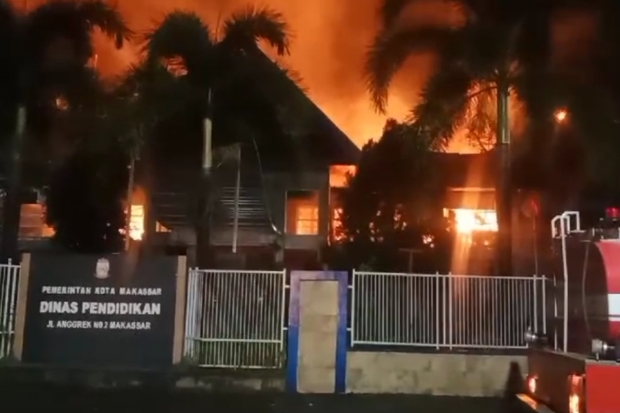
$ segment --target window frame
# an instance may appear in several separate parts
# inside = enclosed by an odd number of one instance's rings
[[[288,189],[285,191],[284,208],[284,231],[287,236],[295,236],[308,237],[319,236],[321,233],[320,223],[321,215],[321,191],[318,189],[309,189]],[[296,217],[294,224],[294,232],[289,232],[289,193],[301,193],[305,192],[312,193],[313,197],[316,196],[316,219],[305,219],[301,220]],[[309,233],[299,234],[298,227],[299,221],[306,222],[310,227],[315,226],[317,230],[313,233]],[[312,209],[309,206],[308,209]]]

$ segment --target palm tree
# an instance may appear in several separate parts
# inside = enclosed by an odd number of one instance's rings
[[[151,65],[141,62],[140,64],[131,66],[107,97],[98,133],[94,137],[90,150],[99,150],[111,145],[119,145],[129,160],[129,175],[126,201],[125,250],[129,250],[129,228],[132,199],[136,174],[142,176],[147,196],[144,214],[150,219],[151,197],[151,187],[150,182],[152,164],[149,140],[159,122],[173,116],[184,109],[185,100],[192,92],[185,83],[178,78],[170,75],[166,68],[160,65]],[[111,141],[109,137],[116,137]]]
[[[449,0],[445,2],[460,19],[458,23],[443,26],[431,25],[405,26],[399,19],[405,8],[415,3],[415,0],[384,0],[380,10],[383,26],[368,51],[365,69],[368,87],[375,105],[380,112],[385,110],[390,83],[410,55],[423,51],[436,51],[438,59],[436,70],[423,87],[420,102],[412,111],[409,122],[426,136],[430,145],[436,149],[443,149],[461,127],[495,129],[495,145],[500,158],[500,170],[496,190],[496,199],[499,227],[498,262],[500,271],[511,274],[511,219],[512,191],[510,180],[511,158],[511,145],[509,111],[511,96],[519,100],[523,109],[530,118],[549,122],[560,103],[565,104],[567,96],[557,77],[551,77],[551,20],[557,11],[566,9],[566,2],[529,0],[510,2],[500,2],[473,0]],[[480,107],[494,103],[493,117],[481,122],[482,111]],[[471,127],[472,119],[479,124]]]
[[[26,13],[20,13],[6,0],[0,0],[0,47],[4,57],[4,71],[1,88],[0,105],[4,113],[16,114],[2,126],[6,130],[14,129],[9,145],[11,157],[8,161],[8,185],[3,209],[2,246],[5,259],[17,253],[17,236],[19,228],[20,206],[19,192],[21,186],[22,150],[27,132],[39,126],[41,113],[57,105],[57,98],[66,99],[68,105],[76,104],[84,97],[82,87],[94,79],[94,72],[87,67],[87,63],[93,52],[91,37],[92,31],[96,28],[115,41],[118,48],[130,37],[131,33],[117,9],[100,0],[52,0]]]
[[[198,261],[204,264],[209,254],[209,196],[211,180],[213,138],[230,132],[234,134],[241,125],[254,127],[261,123],[270,102],[258,89],[250,65],[241,64],[246,58],[260,52],[258,44],[263,42],[274,48],[277,55],[286,55],[289,51],[289,27],[279,12],[266,8],[247,7],[233,13],[214,30],[201,20],[199,16],[192,12],[176,11],[168,14],[158,26],[146,36],[144,47],[146,58],[145,64],[149,67],[165,64],[171,74],[180,78],[189,92],[185,99],[201,111],[203,119],[202,181],[199,190],[200,205],[196,225]]]

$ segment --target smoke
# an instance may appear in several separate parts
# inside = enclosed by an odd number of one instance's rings
[[[387,116],[376,114],[371,106],[362,77],[363,62],[366,49],[380,26],[376,10],[381,0],[265,0],[260,3],[281,11],[292,28],[293,39],[290,57],[285,60],[286,64],[300,74],[309,95],[315,102],[359,147],[370,139],[379,137]],[[118,6],[132,28],[139,33],[149,30],[169,12],[176,9],[196,11],[212,27],[216,27],[218,20],[228,15],[237,8],[252,3],[244,0],[132,0],[118,2]],[[406,115],[416,102],[419,87],[424,81],[432,69],[432,55],[421,55],[411,58],[395,80],[390,96],[387,117],[402,118]],[[97,36],[98,66],[106,75],[120,74],[136,58],[136,47],[132,46],[116,51],[112,43]],[[428,0],[406,11],[402,19],[404,24],[422,21],[426,23],[453,20],[454,15],[438,4],[438,0]],[[563,32],[575,32],[574,27],[563,19]],[[29,9],[45,0],[27,0]],[[581,26],[578,31],[583,34]]]

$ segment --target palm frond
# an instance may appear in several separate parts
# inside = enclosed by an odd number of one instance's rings
[[[288,24],[281,13],[270,8],[262,7],[249,6],[233,13],[223,24],[223,42],[241,50],[244,50],[249,47],[253,47],[261,40],[266,41],[280,56],[289,54],[290,38],[290,29]]]
[[[384,28],[388,28],[391,27],[401,14],[405,8],[416,0],[383,0],[379,7],[378,11]]]
[[[210,28],[196,13],[187,11],[173,11],[165,16],[163,20],[151,31],[144,36],[142,48],[150,64],[159,64],[161,59],[171,58],[178,56],[182,57],[189,72],[199,70],[203,67],[210,54],[210,50],[214,44]]]
[[[468,73],[457,68],[443,66],[432,75],[423,89],[420,98],[420,103],[412,110],[409,121],[417,128],[419,135],[428,141],[428,145],[434,149],[445,149],[457,130],[466,124],[467,112],[471,98],[469,92],[476,81]]]
[[[144,134],[149,133],[154,126],[160,121],[170,118],[181,111],[197,98],[199,93],[183,78],[177,78],[168,73],[166,69],[160,65],[148,65],[148,61],[144,61],[139,64],[131,66],[117,86],[114,91],[109,114],[112,119],[122,131],[121,135],[133,134],[135,125],[140,125]]]
[[[8,0],[0,0],[0,53],[3,57],[4,74],[0,80],[0,88],[4,91],[0,96],[0,109],[2,112],[0,118],[4,117],[7,113],[13,111],[8,107],[14,103],[17,92],[17,85],[15,81],[19,69],[19,53],[24,51],[19,49],[17,36],[18,18],[17,12]],[[15,117],[12,113],[9,117]],[[5,122],[0,122],[1,126]]]
[[[377,35],[367,52],[364,72],[367,88],[370,93],[373,104],[379,112],[385,112],[388,96],[388,89],[395,75],[402,67],[407,58],[418,51],[435,50],[441,47],[452,38],[455,32],[451,30],[438,28],[421,28],[395,32],[391,31],[383,31]]]
[[[76,14],[87,21],[91,30],[95,27],[99,28],[108,38],[115,39],[116,47],[120,49],[123,46],[124,42],[132,39],[133,33],[129,28],[121,13],[117,8],[102,0],[82,0],[77,3],[76,10]]]
[[[532,123],[543,123],[553,121],[553,114],[555,110],[566,105],[566,99],[568,96],[567,83],[562,80],[560,75],[554,74],[549,71],[545,68],[532,68],[523,69],[517,74],[511,78],[511,92],[515,94],[520,101],[526,115]]]
[[[379,7],[378,12],[384,29],[390,29],[402,14],[406,8],[416,2],[423,3],[422,1],[416,0],[383,0]],[[486,5],[487,1],[483,0],[441,0],[437,3],[441,3],[451,9],[458,11],[460,15],[471,21],[477,18],[480,13],[485,9],[482,8]]]
[[[482,84],[474,88],[474,92],[470,94],[471,98],[469,104],[466,117],[467,118],[466,125],[467,139],[471,145],[483,152],[490,150],[494,146],[497,122],[496,103],[496,94],[494,90],[488,89],[488,85]],[[482,89],[487,89],[483,93]]]
[[[15,27],[17,24],[17,14],[11,3],[6,0],[0,0],[0,40],[2,43],[0,47],[5,47],[10,46],[14,39],[15,33]]]
[[[132,38],[132,33],[118,9],[101,0],[52,0],[39,6],[28,14],[26,25],[26,35],[30,54],[36,57],[41,55],[51,43],[59,38],[63,38],[71,41],[79,58],[84,61],[93,54],[91,36],[93,29],[98,28],[107,36],[115,40],[117,47],[121,47],[124,41]]]

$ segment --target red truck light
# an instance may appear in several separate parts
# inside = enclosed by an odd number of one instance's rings
[[[620,208],[616,207],[607,207],[605,213],[606,219],[611,220],[616,220],[620,219]]]

